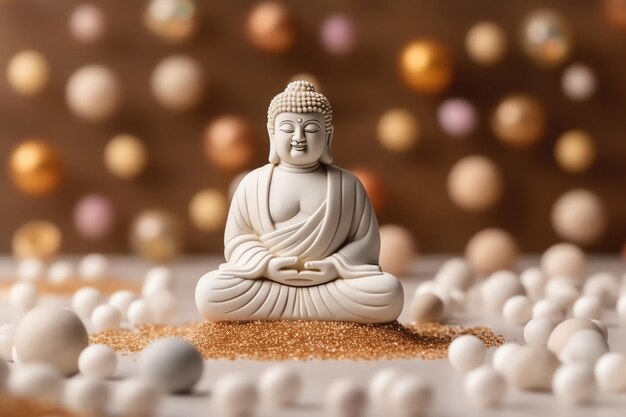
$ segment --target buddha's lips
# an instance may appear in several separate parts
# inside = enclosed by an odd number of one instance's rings
[[[296,142],[292,142],[292,148],[298,151],[301,151],[306,150],[307,145],[303,143],[303,144],[298,143]]]

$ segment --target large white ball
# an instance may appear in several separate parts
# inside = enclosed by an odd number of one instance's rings
[[[217,410],[222,415],[233,416],[248,415],[252,413],[256,407],[258,402],[258,394],[254,382],[249,378],[241,374],[226,374],[218,379],[215,383],[212,392],[212,396]]]
[[[545,274],[549,277],[561,276],[570,279],[573,284],[578,285],[583,283],[586,276],[587,266],[587,260],[584,252],[578,246],[567,243],[560,243],[552,246],[544,252],[541,258],[541,267]]]
[[[422,379],[413,375],[408,375],[399,378],[390,385],[387,398],[387,405],[391,415],[395,417],[407,417],[427,414],[431,406],[433,396],[431,387]]]
[[[31,363],[16,367],[11,373],[8,380],[8,386],[9,392],[15,396],[32,398],[42,401],[47,401],[57,404],[62,401],[63,389],[64,382],[60,373],[53,367],[45,363]]]
[[[599,388],[605,391],[612,392],[618,392],[626,390],[626,356],[620,352],[611,352],[605,354],[599,358],[594,367],[594,375]]]
[[[82,415],[97,416],[101,416],[105,415],[107,405],[109,401],[110,388],[104,381],[83,377],[77,377],[69,379],[65,385],[64,400],[64,404],[69,410]]]
[[[452,366],[457,370],[465,373],[481,365],[485,362],[486,352],[486,348],[483,342],[478,337],[471,335],[463,335],[454,339],[450,344],[448,350],[448,358]]]
[[[294,405],[296,403],[301,392],[302,382],[300,375],[291,367],[286,365],[273,365],[263,372],[258,383],[258,389],[263,402],[273,407],[286,407]]]
[[[84,349],[80,354],[78,364],[80,372],[85,376],[92,379],[104,379],[112,377],[115,373],[118,361],[116,353],[113,349],[106,345],[100,344],[93,344]]]
[[[552,383],[552,388],[555,395],[562,402],[569,405],[577,405],[590,401],[595,392],[595,388],[593,368],[587,364],[564,364],[555,372]]]
[[[469,372],[466,377],[464,383],[464,390],[466,398],[474,405],[485,408],[499,405],[503,400],[506,393],[507,384],[503,376],[498,373],[494,369],[487,366],[482,366]]]

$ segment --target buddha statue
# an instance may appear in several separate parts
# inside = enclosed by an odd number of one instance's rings
[[[382,271],[378,264],[380,243],[377,219],[363,186],[353,174],[332,164],[333,115],[330,103],[309,81],[294,81],[271,101],[268,112],[268,130],[270,141],[269,164],[252,171],[244,177],[233,196],[225,229],[225,262],[199,279],[195,296],[198,310],[208,321],[302,320],[348,321],[366,323],[386,323],[397,319],[403,307],[403,289],[397,278]]]

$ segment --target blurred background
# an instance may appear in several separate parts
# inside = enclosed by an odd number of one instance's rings
[[[292,79],[310,79],[333,105],[335,125],[333,152],[336,164],[354,171],[364,183],[382,224],[397,224],[414,239],[421,253],[459,253],[483,230],[493,228],[524,252],[539,252],[564,239],[594,252],[617,253],[623,249],[626,225],[626,0],[584,1],[540,1],[438,0],[281,2],[164,0],[140,1],[3,0],[0,4],[0,64],[5,72],[0,82],[0,153],[4,167],[0,182],[0,251],[22,257],[45,257],[60,253],[128,253],[134,250],[155,261],[164,260],[179,252],[209,254],[223,251],[223,228],[231,189],[241,173],[267,163],[266,111],[270,101]]]

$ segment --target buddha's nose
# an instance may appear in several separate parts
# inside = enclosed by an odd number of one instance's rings
[[[305,137],[301,128],[297,127],[294,132],[293,139],[294,140],[298,142],[299,142],[305,139]]]

